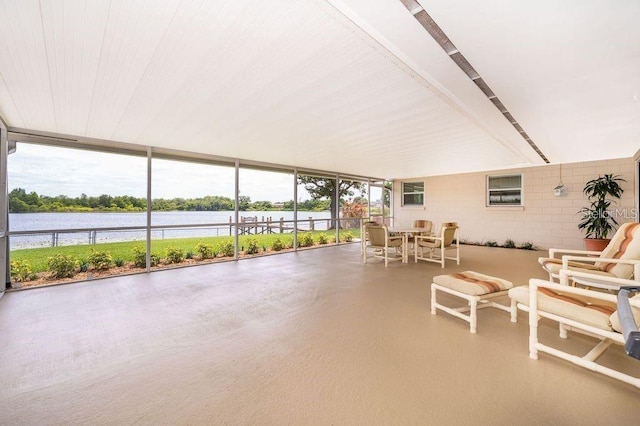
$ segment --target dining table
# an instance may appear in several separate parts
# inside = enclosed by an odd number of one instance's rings
[[[413,227],[395,226],[392,227],[388,227],[388,231],[393,234],[401,235],[403,239],[402,246],[402,263],[408,263],[409,249],[409,237],[413,235],[424,234],[431,235],[430,229],[426,228]]]

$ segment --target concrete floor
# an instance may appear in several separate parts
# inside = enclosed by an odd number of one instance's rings
[[[461,266],[450,264],[444,271],[436,264],[392,263],[387,269],[378,261],[362,265],[357,244],[240,261],[100,280],[84,283],[8,293],[0,301],[0,424],[451,424],[637,424],[640,418],[640,390],[542,353],[538,362],[528,358],[528,320],[521,312],[517,324],[510,323],[507,313],[491,309],[480,311],[478,334],[470,334],[466,323],[445,314],[429,314],[429,285],[432,275],[474,269],[525,284],[530,277],[546,277],[535,260],[541,252],[463,246]],[[585,351],[590,339],[572,334],[567,341],[559,340],[553,323],[542,323],[541,335],[554,343]],[[637,373],[640,365],[617,347],[606,353],[606,362]]]

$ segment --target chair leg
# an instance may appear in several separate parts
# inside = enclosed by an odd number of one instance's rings
[[[432,283],[431,288],[431,313],[432,315],[436,315],[436,288],[435,288]]]
[[[566,326],[563,323],[559,322],[559,337],[565,339],[567,339],[568,335]]]
[[[469,300],[470,312],[470,332],[475,334],[477,330],[477,301],[474,297],[473,299]]]
[[[517,323],[517,302],[515,299],[511,299],[510,311],[511,315],[511,322]]]
[[[537,313],[537,286],[530,286],[530,296],[529,319],[530,330],[529,343],[529,354],[530,358],[538,360],[538,323],[539,319]]]

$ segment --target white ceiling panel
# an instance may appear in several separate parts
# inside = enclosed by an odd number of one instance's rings
[[[604,0],[542,0],[534,2],[511,2],[499,0],[442,2],[437,0],[418,0],[431,15],[550,159],[554,163],[582,161],[633,156],[639,147],[640,127],[640,2],[633,0],[608,1]]]
[[[2,16],[2,25],[0,25],[0,75],[6,88],[5,98],[0,99],[0,106],[3,112],[7,114],[4,118],[10,126],[22,124],[28,128],[57,131],[49,72],[49,64],[45,47],[39,3],[37,0],[0,1],[0,16]]]
[[[496,169],[543,163],[540,157],[419,24],[399,0],[330,0],[196,1],[112,0],[74,1],[0,0],[0,14],[5,18],[0,26],[0,113],[10,128],[186,150],[201,153],[361,175],[394,178]],[[552,161],[579,161],[562,145],[580,141],[627,140],[638,133],[628,116],[639,111],[628,86],[637,83],[637,44],[623,44],[631,53],[612,66],[623,49],[614,42],[613,52],[601,59],[583,59],[588,49],[570,50],[580,44],[582,25],[568,25],[570,8],[557,8],[565,16],[543,21],[552,33],[541,38],[539,25],[528,24],[527,13],[550,14],[547,3],[536,11],[533,2],[517,14],[519,2],[487,1],[482,8],[471,2],[421,2]],[[589,155],[605,158],[631,155],[626,144],[606,155],[594,148]],[[597,29],[598,36],[588,40],[600,53],[612,48],[601,40],[606,30]],[[637,41],[637,33],[626,21],[614,35]],[[599,87],[591,87],[595,79],[606,79],[613,98],[608,103]],[[561,25],[570,34],[563,48],[558,40]],[[634,8],[625,2],[621,10],[628,14]],[[565,52],[556,66],[551,57]],[[616,12],[609,12],[607,24],[616,18]]]

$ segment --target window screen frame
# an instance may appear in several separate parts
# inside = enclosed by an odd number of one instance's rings
[[[486,178],[486,207],[524,207],[524,177],[522,173],[507,173],[509,174],[487,175]],[[509,177],[519,177],[520,181],[520,185],[517,187],[491,188],[491,178],[507,178]],[[504,202],[500,203],[493,202],[491,199],[491,195],[500,191],[517,193],[519,196],[519,202],[517,203]]]
[[[401,205],[404,207],[423,207],[425,204],[425,181],[408,181],[401,183]],[[412,190],[414,191],[407,191],[405,187],[407,185],[422,185],[422,190],[420,191]],[[406,196],[421,196],[421,202],[407,202]]]

